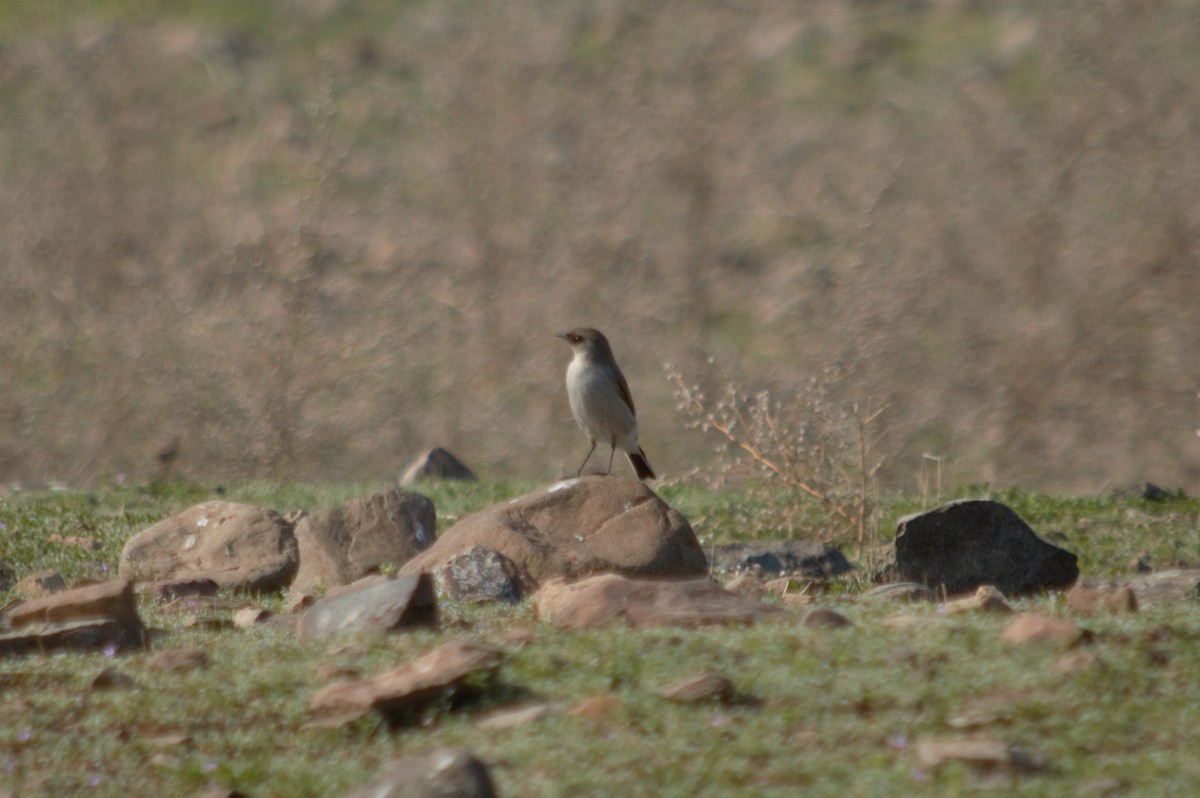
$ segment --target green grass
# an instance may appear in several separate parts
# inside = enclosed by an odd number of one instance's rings
[[[1070,795],[1088,784],[1119,784],[1127,795],[1197,794],[1200,768],[1194,756],[1195,719],[1200,711],[1200,614],[1196,603],[1144,609],[1135,615],[1077,618],[1094,637],[1085,647],[1103,664],[1069,676],[1054,670],[1063,646],[1012,646],[1003,641],[1004,616],[943,616],[934,605],[880,604],[860,598],[861,580],[851,579],[818,597],[855,621],[852,630],[810,630],[800,626],[801,610],[745,629],[558,632],[536,621],[530,608],[444,606],[441,631],[314,643],[299,642],[289,617],[249,630],[207,630],[184,626],[183,615],[143,602],[142,616],[155,631],[152,648],[199,647],[210,655],[208,668],[178,675],[149,668],[153,651],[118,655],[66,653],[0,659],[0,787],[22,795],[189,795],[213,783],[258,796],[335,796],[366,780],[393,756],[462,744],[487,761],[503,795],[940,795],[973,792],[985,785],[977,773],[957,764],[929,773],[919,769],[912,747],[922,738],[983,736],[1033,749],[1049,762],[1044,772],[1017,775],[1003,794]],[[192,486],[10,495],[0,501],[0,558],[19,572],[55,567],[69,579],[113,572],[126,537],[167,514],[215,495]],[[322,684],[316,668],[327,662],[369,674],[411,658],[455,635],[492,642],[513,626],[533,631],[525,646],[511,646],[496,680],[464,706],[438,706],[413,726],[393,731],[371,720],[339,730],[305,728],[307,701]],[[1200,562],[1197,501],[1181,497],[1160,503],[1110,498],[1059,498],[1006,490],[993,495],[1078,554],[1087,574],[1124,574],[1129,556],[1147,554],[1156,567]],[[689,518],[701,518],[717,540],[739,537],[732,520],[753,514],[754,504],[742,494],[675,485],[661,493]],[[317,509],[378,489],[379,485],[287,486],[258,483],[228,487],[223,496],[286,510]],[[658,697],[660,688],[709,668],[726,674],[749,701],[731,706],[673,704]],[[442,530],[455,517],[526,491],[531,484],[431,486]],[[479,727],[480,714],[527,699],[560,702],[567,710],[509,731]],[[90,690],[89,683],[105,667],[115,667],[136,681],[135,689]],[[587,697],[612,693],[620,702],[597,718],[568,712]],[[85,551],[47,541],[53,533],[97,538],[100,551]],[[1067,614],[1060,598],[1016,601],[1018,607]],[[917,506],[900,496],[886,501],[885,525]],[[898,612],[918,616],[917,624],[896,630],[883,621]],[[960,718],[979,707],[976,729],[961,729]],[[982,486],[963,495],[990,495]],[[278,611],[281,600],[260,602]]]

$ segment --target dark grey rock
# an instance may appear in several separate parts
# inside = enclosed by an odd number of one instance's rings
[[[439,480],[478,481],[476,475],[452,453],[441,447],[434,447],[422,453],[406,468],[399,480],[401,485],[411,485],[422,481]]]
[[[316,602],[306,611],[300,622],[300,635],[302,639],[313,640],[341,634],[365,631],[387,632],[414,626],[436,626],[438,619],[436,598],[432,578],[425,573],[388,579],[368,578],[368,583],[357,589],[352,588]]]
[[[1140,497],[1148,501],[1164,501],[1173,497],[1170,492],[1152,483],[1146,482]]]
[[[486,766],[469,752],[463,749],[439,749],[426,754],[397,760],[371,782],[347,794],[345,798],[494,798],[496,792]]]
[[[439,593],[455,600],[480,602],[493,601],[516,603],[522,598],[516,564],[495,550],[480,546],[473,546],[455,555],[436,568],[434,575]]]
[[[898,579],[918,582],[951,595],[973,591],[981,585],[993,585],[1007,596],[1018,596],[1044,590],[1069,588],[1079,577],[1076,555],[1041,538],[1011,509],[1000,503],[987,500],[960,500],[929,511],[899,519],[894,548],[895,568]]]
[[[811,579],[826,579],[851,571],[852,567],[840,550],[818,542],[798,540],[748,543],[739,542],[717,545],[712,549],[712,563],[713,571],[720,573],[744,570],[753,570],[765,576],[796,575]]]

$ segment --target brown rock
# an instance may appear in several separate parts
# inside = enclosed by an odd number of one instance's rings
[[[729,623],[752,623],[760,618],[783,612],[777,608],[747,597],[732,593],[706,579],[678,580],[637,580],[614,574],[603,574],[572,583],[558,580],[547,583],[535,596],[535,611],[540,619],[549,621],[559,629],[595,628],[621,622],[636,627],[667,626],[693,627]]]
[[[593,722],[599,722],[611,719],[622,704],[620,697],[611,693],[607,693],[589,697],[583,700],[572,708],[568,715]]]
[[[1128,794],[1130,785],[1126,780],[1114,777],[1101,777],[1080,782],[1074,789],[1075,794],[1081,798],[1086,798],[1114,796]]]
[[[1078,640],[1080,636],[1079,629],[1073,621],[1036,612],[1026,612],[1015,617],[1008,625],[1003,634],[1004,640],[1016,644],[1052,642],[1057,643],[1069,643]]]
[[[479,728],[491,730],[506,730],[516,728],[550,716],[560,711],[562,706],[556,703],[542,702],[497,710],[489,713],[478,721]]]
[[[962,739],[929,739],[919,741],[914,748],[919,767],[928,770],[935,770],[948,762],[957,761],[985,771],[999,770],[1008,771],[1036,771],[1045,767],[1045,760],[1037,754],[997,741],[985,739],[966,740]]]
[[[401,574],[433,571],[457,554],[476,545],[494,549],[514,563],[522,593],[527,596],[542,583],[555,577],[572,578],[612,571],[631,576],[698,576],[707,573],[707,560],[688,522],[640,481],[621,477],[593,477],[565,480],[515,500],[498,504],[462,519],[443,534],[433,546],[402,566]]]
[[[804,617],[802,624],[808,628],[831,629],[846,628],[854,625],[848,618],[834,610],[822,607],[818,607],[809,611]]]
[[[1200,599],[1200,568],[1188,568],[1161,571],[1140,576],[1114,579],[1103,579],[1089,578],[1081,579],[1077,586],[1083,596],[1087,596],[1086,590],[1095,591],[1107,598],[1124,588],[1128,589],[1132,595],[1113,597],[1113,606],[1105,606],[1112,611],[1131,611],[1131,606],[1154,606],[1162,604],[1172,604]],[[1087,609],[1086,600],[1080,597],[1082,612]]]
[[[713,672],[706,672],[678,682],[662,690],[660,694],[665,699],[681,703],[697,703],[707,701],[717,701],[721,703],[729,703],[734,697],[736,692],[732,681],[723,675]]]
[[[209,578],[223,588],[270,591],[286,587],[296,570],[297,549],[291,528],[277,512],[256,506],[220,501],[208,501],[163,520],[131,537],[122,549],[119,570],[122,577],[155,580]]]
[[[14,585],[14,591],[30,599],[42,598],[68,589],[64,579],[56,570],[46,569],[27,575]]]
[[[132,585],[126,580],[115,580],[111,582],[103,582],[25,602],[6,613],[6,618],[15,630],[29,624],[40,623],[60,623],[84,618],[107,617],[120,618],[132,624],[137,618],[137,607],[134,603]]]
[[[140,738],[145,744],[154,748],[167,749],[177,749],[192,745],[193,741],[192,737],[186,734],[180,733],[165,732]]]
[[[920,625],[926,620],[915,615],[901,614],[896,614],[884,619],[881,624],[886,628],[893,629],[908,629]]]
[[[1091,670],[1101,664],[1097,655],[1089,651],[1073,651],[1062,656],[1055,662],[1053,668],[1056,673],[1064,675],[1073,675]]]
[[[112,667],[104,669],[94,677],[90,683],[90,689],[94,690],[119,688],[124,689],[129,689],[137,686],[132,678]]]
[[[1081,584],[1071,588],[1066,597],[1067,607],[1075,613],[1087,615],[1103,612],[1116,613],[1137,611],[1137,601],[1135,592],[1126,585],[1106,589],[1086,586]]]
[[[434,447],[425,451],[407,466],[400,478],[400,485],[410,485],[424,481],[446,480],[457,481],[477,481],[475,474],[453,454],[441,447]]]
[[[264,622],[270,619],[273,615],[268,610],[258,607],[243,607],[235,612],[232,619],[234,626],[241,628],[247,628]]]
[[[189,596],[170,600],[158,606],[162,612],[198,614],[196,613],[236,610],[244,605],[244,599],[225,598],[220,596]]]
[[[312,606],[319,598],[315,591],[295,591],[294,589],[289,592],[285,608],[290,613],[294,613],[301,610],[305,610]]]
[[[485,765],[465,749],[439,749],[427,754],[409,757],[394,762],[368,784],[347,794],[345,798],[495,798],[495,788]]]
[[[234,623],[230,618],[224,615],[206,614],[194,614],[185,617],[181,625],[185,628],[196,628],[208,631],[219,631],[234,628]]]
[[[767,585],[758,574],[750,571],[741,571],[722,583],[725,589],[735,593],[751,596],[760,596],[767,592]]]
[[[946,718],[946,725],[955,729],[977,729],[997,724],[1009,724],[1027,707],[1041,705],[1047,700],[1045,696],[1030,690],[1002,689],[993,692],[972,695],[965,697],[957,713]],[[940,658],[941,663],[949,660],[948,658]],[[919,654],[915,664],[920,662]]]
[[[477,674],[494,672],[501,664],[502,654],[498,650],[463,640],[453,640],[436,647],[412,662],[362,680],[335,683],[319,690],[311,699],[309,709],[314,719],[313,726],[342,725],[373,711],[378,711],[394,723],[405,720],[430,703],[461,689],[469,678]]]
[[[1111,612],[1116,614],[1137,612],[1138,608],[1138,604],[1136,594],[1133,589],[1127,586],[1123,586],[1105,596],[1105,606]]]
[[[214,580],[204,577],[190,578],[160,580],[138,583],[135,588],[139,594],[151,600],[166,601],[190,597],[207,597],[216,596],[219,591],[219,586]]]
[[[206,652],[200,649],[192,648],[182,648],[178,649],[169,649],[158,652],[148,660],[147,665],[150,669],[174,672],[185,672],[205,668],[208,664],[208,657]]]
[[[533,632],[530,628],[522,626],[505,626],[497,631],[492,637],[492,641],[498,645],[505,646],[509,646],[513,648],[522,648],[533,640],[534,636]]]
[[[10,607],[0,619],[0,629],[10,630],[0,635],[0,653],[12,653],[35,649],[62,647],[79,648],[111,647],[115,649],[144,646],[146,632],[138,614],[131,583],[122,579],[64,591]]]
[[[301,519],[295,528],[300,564],[292,587],[292,591],[305,592],[320,588],[349,584],[386,566],[399,567],[433,543],[436,537],[436,516],[433,502],[423,495],[401,490],[390,491],[354,499],[341,506],[320,511]]]
[[[1193,601],[1200,598],[1200,569],[1192,568],[1160,571],[1129,581],[1128,586],[1142,599],[1148,604],[1176,603],[1186,601]]]
[[[978,611],[1008,614],[1014,612],[1002,593],[993,586],[986,585],[978,588],[974,596],[948,602],[944,605],[946,614],[950,615],[965,612],[974,612]]]
[[[392,578],[367,578],[362,585],[349,587],[338,594],[316,601],[300,619],[299,631],[301,639],[314,640],[340,634],[368,631],[387,632],[409,627],[436,626],[438,621],[437,602],[432,580],[427,574]]]
[[[1066,604],[1068,609],[1079,614],[1094,614],[1102,604],[1103,591],[1077,584],[1066,595]]]

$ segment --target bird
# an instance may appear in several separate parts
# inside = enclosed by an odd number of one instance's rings
[[[601,440],[611,447],[609,467],[607,473],[611,474],[612,462],[618,447],[626,454],[640,480],[657,478],[637,440],[636,410],[627,382],[616,362],[607,338],[594,328],[581,327],[556,334],[572,347],[573,355],[566,372],[566,384],[571,411],[578,425],[591,441],[591,447],[576,475],[580,475]]]

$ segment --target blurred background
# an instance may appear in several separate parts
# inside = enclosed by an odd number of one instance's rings
[[[222,481],[255,477],[320,482],[392,477],[425,446],[445,445],[485,478],[549,479],[576,468],[588,445],[571,420],[562,381],[570,352],[554,331],[587,324],[607,332],[637,400],[644,448],[661,475],[683,477],[717,458],[712,437],[688,425],[666,365],[714,398],[730,384],[783,401],[818,377],[831,401],[882,409],[871,427],[885,485],[911,490],[936,461],[946,479],[1086,493],[1150,481],[1175,489],[1200,490],[1200,3],[1186,0],[1071,0],[992,3],[967,0],[532,1],[238,0],[9,0],[0,4],[0,481],[81,485],[164,478]]]

